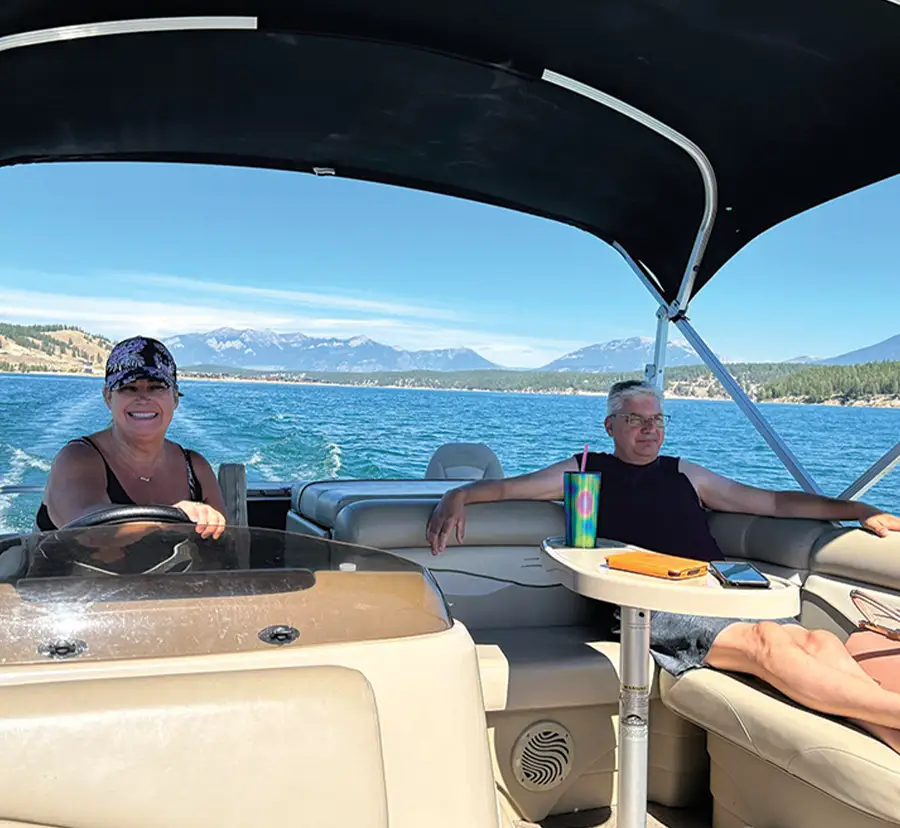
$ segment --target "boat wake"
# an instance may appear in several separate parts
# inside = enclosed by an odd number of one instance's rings
[[[7,445],[6,448],[9,453],[6,472],[0,479],[0,487],[23,484],[26,473],[31,469],[47,474],[52,466],[47,460],[31,455],[17,447]],[[0,533],[17,531],[16,529],[7,525],[5,521],[9,511],[15,500],[20,495],[14,494],[0,494]]]

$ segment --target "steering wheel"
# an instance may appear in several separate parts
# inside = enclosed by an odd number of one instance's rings
[[[115,505],[97,510],[75,519],[64,525],[62,529],[86,528],[107,525],[115,525],[139,521],[167,523],[189,523],[193,522],[183,510],[171,506],[151,505],[129,505]]]
[[[171,571],[188,571],[196,561],[197,547],[193,540],[185,537],[173,545],[164,540],[161,546],[140,552],[124,570],[94,559],[89,548],[80,548],[76,534],[73,538],[67,530],[118,525],[139,522],[194,525],[192,521],[182,509],[169,506],[127,504],[102,508],[71,521],[39,541],[31,567],[37,562],[34,577],[86,575],[162,574]],[[164,550],[166,556],[160,561],[157,553]],[[158,531],[152,534],[158,536]]]

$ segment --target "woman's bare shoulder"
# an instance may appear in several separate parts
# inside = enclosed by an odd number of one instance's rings
[[[83,440],[79,439],[71,441],[63,446],[54,458],[48,480],[49,487],[53,488],[54,482],[80,479],[84,482],[96,477],[99,482],[105,479],[105,468],[103,458],[93,446]]]
[[[79,464],[89,460],[100,459],[98,451],[82,438],[78,438],[67,443],[60,449],[54,459],[54,465],[59,464],[67,465],[72,463]]]

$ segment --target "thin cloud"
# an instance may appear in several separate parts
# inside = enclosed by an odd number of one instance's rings
[[[412,320],[379,317],[355,318],[307,316],[220,307],[207,304],[179,304],[110,297],[87,297],[54,293],[0,288],[0,318],[25,323],[71,324],[117,339],[140,333],[161,337],[197,332],[205,332],[222,327],[268,329],[283,332],[301,332],[311,336],[346,338],[363,334],[382,343],[409,350],[468,347],[490,360],[502,365],[518,367],[538,367],[570,351],[583,346],[585,342],[500,334],[460,327],[434,326]]]
[[[186,277],[151,274],[122,274],[129,281],[136,284],[152,284],[177,290],[198,291],[208,294],[247,297],[263,300],[269,300],[309,307],[385,314],[393,316],[451,320],[459,318],[458,314],[450,309],[397,302],[376,300],[342,295],[280,289],[212,282]]]
[[[28,323],[73,324],[92,332],[116,338],[142,333],[153,336],[166,336],[189,331],[207,331],[222,326],[283,329],[291,323],[290,316],[251,311],[230,310],[225,313],[219,308],[200,305],[185,305],[128,299],[88,297],[0,288],[0,318]]]

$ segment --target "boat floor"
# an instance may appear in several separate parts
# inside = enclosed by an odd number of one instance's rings
[[[712,821],[711,808],[669,808],[651,802],[648,807],[647,828],[710,828]],[[539,823],[540,828],[616,828],[617,822],[614,808],[600,808],[588,810],[573,814],[566,814],[549,817]]]

